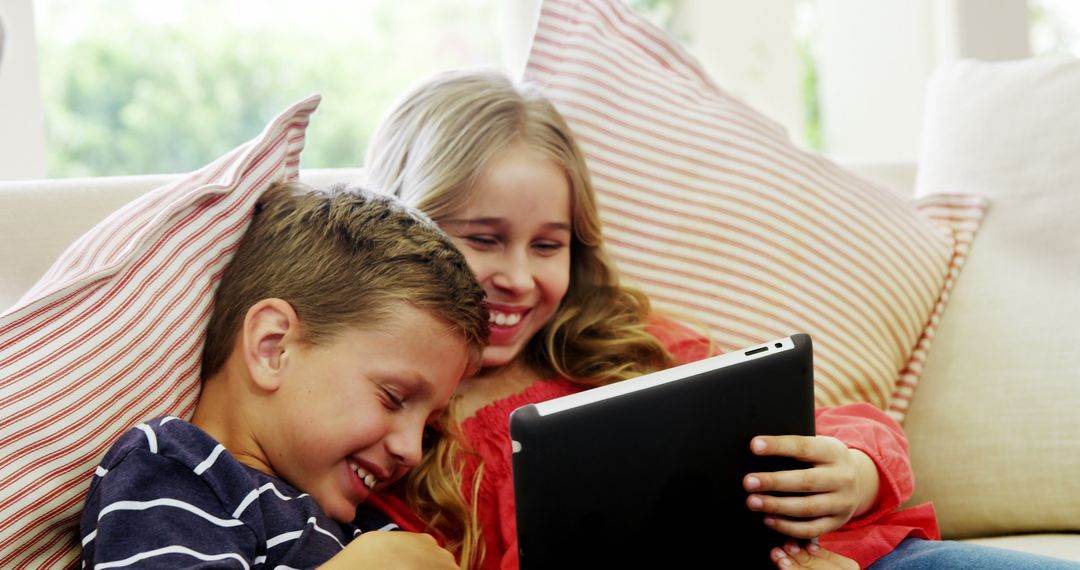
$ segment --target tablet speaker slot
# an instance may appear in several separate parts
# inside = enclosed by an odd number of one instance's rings
[[[746,352],[745,353],[746,356],[749,356],[763,352],[768,350],[770,348],[767,346],[757,348],[753,349]]]

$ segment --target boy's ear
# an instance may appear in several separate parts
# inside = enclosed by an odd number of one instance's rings
[[[264,390],[275,391],[281,384],[281,371],[289,355],[287,350],[294,346],[293,342],[299,331],[299,319],[291,304],[281,299],[271,298],[261,300],[249,308],[244,320],[241,346],[249,374],[256,385]]]

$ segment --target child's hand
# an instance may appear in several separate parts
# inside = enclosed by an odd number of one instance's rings
[[[878,492],[879,478],[876,466],[868,456],[859,450],[851,449],[835,438],[823,436],[756,436],[751,442],[751,449],[756,455],[789,457],[813,464],[809,468],[771,473],[751,473],[744,477],[744,488],[751,493],[746,502],[751,510],[766,513],[765,523],[779,532],[798,538],[812,538],[839,528],[853,517],[864,513],[872,507]],[[768,492],[788,492],[805,494],[796,496],[773,496]]]
[[[772,561],[778,568],[786,570],[806,569],[825,570],[859,570],[859,565],[853,560],[827,550],[814,543],[810,543],[801,547],[794,541],[789,541],[782,548],[774,548],[770,553]]]
[[[370,531],[362,534],[346,546],[347,547],[319,568],[323,569],[382,568],[401,570],[441,569],[450,570],[459,568],[452,554],[438,545],[433,537],[427,534],[396,531]]]

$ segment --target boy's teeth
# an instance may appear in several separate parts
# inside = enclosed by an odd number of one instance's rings
[[[350,462],[349,463],[350,468],[356,473],[358,477],[369,489],[373,489],[378,482],[376,478],[362,467],[354,463]]]

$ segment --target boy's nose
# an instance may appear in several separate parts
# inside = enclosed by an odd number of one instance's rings
[[[400,466],[411,469],[419,465],[423,452],[422,445],[424,422],[417,426],[404,426],[386,440],[388,451]]]

